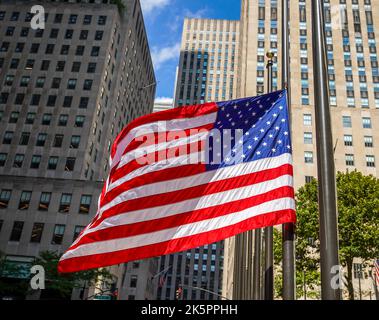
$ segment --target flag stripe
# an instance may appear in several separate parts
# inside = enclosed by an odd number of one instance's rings
[[[215,232],[212,230],[204,232],[195,236],[189,236],[164,242],[147,245],[142,245],[136,248],[120,250],[117,254],[111,252],[99,254],[95,254],[81,257],[69,258],[60,261],[58,268],[58,272],[74,272],[94,268],[98,268],[104,266],[104,260],[109,265],[113,265],[128,261],[139,260],[156,256],[164,255],[196,247],[208,243],[213,243],[245,231],[247,229],[253,229],[265,227],[267,222],[281,224],[290,221],[294,221],[296,217],[294,209],[286,209],[247,219],[242,222],[219,229]]]

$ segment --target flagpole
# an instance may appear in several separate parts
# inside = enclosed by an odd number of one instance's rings
[[[253,272],[253,299],[256,300],[260,300],[261,295],[260,293],[261,287],[260,289],[261,283],[261,229],[256,229],[254,232],[254,251]]]
[[[285,223],[282,228],[282,239],[283,261],[283,300],[296,300],[295,272],[295,256],[294,239],[295,227],[293,223]],[[283,89],[287,89],[287,102],[289,110],[291,106],[290,93],[290,77],[289,40],[289,5],[288,0],[282,0],[282,85]],[[289,112],[290,118],[291,116],[291,112]]]
[[[273,254],[273,226],[269,227],[266,227],[264,231],[265,235],[265,245],[264,243],[265,249],[264,280],[264,300],[273,300],[274,295],[273,288],[273,260],[274,262]],[[271,93],[273,89],[273,61],[274,53],[268,52],[266,55],[268,59],[267,66],[267,72],[268,74],[267,81],[268,79],[267,88],[268,93]]]
[[[320,225],[320,252],[321,274],[321,294],[323,300],[341,300],[341,292],[339,286],[332,286],[333,279],[336,275],[335,272],[339,272],[338,237],[337,210],[335,173],[330,108],[329,103],[328,78],[326,60],[326,54],[324,24],[323,3],[319,0],[312,0],[312,22],[313,44],[313,68],[316,123],[317,143],[318,185]]]

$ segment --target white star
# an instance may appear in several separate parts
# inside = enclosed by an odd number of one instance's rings
[[[224,111],[225,109],[225,107],[222,107],[221,110]]]
[[[242,113],[239,117],[240,118],[244,117],[243,116]]]
[[[233,153],[237,153],[235,152],[237,151],[235,147],[232,151]]]
[[[243,140],[241,140],[240,139],[239,144],[243,144]]]
[[[246,132],[245,135],[248,136],[249,136],[249,132]]]
[[[259,155],[262,153],[259,151],[257,151],[256,154]]]
[[[274,147],[272,150],[275,154],[276,150]]]
[[[266,124],[269,125],[272,123],[269,121],[267,121]]]
[[[254,137],[254,141],[258,141],[260,139],[258,137]]]
[[[275,128],[277,131],[280,130],[280,127],[276,126]]]
[[[247,102],[246,105],[247,108],[249,106],[249,102]]]
[[[230,117],[230,114],[227,114],[226,117]]]
[[[253,111],[252,116],[255,116],[257,114],[254,112]]]
[[[259,105],[259,108],[262,109],[263,107],[263,105]]]
[[[271,134],[268,136],[271,138],[273,138],[273,135]]]
[[[287,136],[288,134],[287,130],[285,133],[284,131],[284,135]]]
[[[217,123],[218,125],[221,124],[221,121],[218,121]]]
[[[237,105],[234,105],[234,109],[237,109]]]
[[[235,122],[230,123],[233,125],[231,126],[235,126]]]
[[[260,132],[264,133],[264,129],[262,129],[264,128],[260,129]]]
[[[231,159],[227,157],[225,160],[227,161],[225,162],[229,162],[230,160]]]
[[[267,146],[267,143],[265,142],[264,141],[263,146]]]
[[[245,124],[248,124],[249,121],[247,120],[246,119]]]
[[[220,139],[216,139],[216,142],[220,142]]]
[[[287,145],[287,149],[291,149],[291,146],[289,145]]]
[[[248,149],[251,150],[252,148],[251,144],[250,146],[249,144]]]
[[[279,141],[276,143],[281,144],[282,144],[282,141],[281,140],[277,140]]]
[[[282,110],[283,108],[283,106],[279,106],[279,109]]]
[[[275,113],[274,112],[273,117],[277,117],[277,114]]]
[[[223,145],[223,148],[226,149],[227,147],[227,145]]]
[[[214,149],[211,147],[209,147],[210,152],[212,150]]]
[[[246,156],[243,154],[240,156],[244,159]]]
[[[284,122],[287,120],[283,119],[280,121],[284,123]]]

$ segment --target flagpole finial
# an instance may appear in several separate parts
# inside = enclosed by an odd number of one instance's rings
[[[266,53],[266,57],[271,60],[273,59],[275,55],[274,52],[269,51],[269,52]]]

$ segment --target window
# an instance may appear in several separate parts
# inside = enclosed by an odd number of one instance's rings
[[[73,241],[75,241],[82,231],[83,231],[85,227],[83,226],[75,226],[74,232]]]
[[[85,47],[81,45],[78,45],[76,49],[76,53],[74,53],[78,56],[82,56],[84,53],[84,51]]]
[[[17,21],[19,18],[20,12],[12,12],[12,14],[10,20],[11,21]]]
[[[89,100],[89,98],[87,97],[81,97],[80,99],[79,108],[87,108]]]
[[[33,243],[40,243],[43,231],[44,225],[44,223],[34,223],[33,225],[30,242]]]
[[[90,15],[85,15],[83,19],[83,23],[84,25],[88,25],[91,24],[92,18],[92,16]]]
[[[55,135],[53,143],[53,147],[57,147],[59,148],[61,147],[63,142],[63,137],[65,136],[58,134],[56,135]]]
[[[71,96],[66,96],[64,97],[63,106],[65,108],[70,108],[72,103],[73,97]]]
[[[49,95],[47,100],[47,104],[45,104],[49,107],[54,107],[56,103],[57,96],[55,95]]]
[[[41,71],[47,71],[49,69],[50,61],[48,60],[43,60],[41,64]]]
[[[3,83],[7,86],[11,86],[13,85],[14,77],[13,75],[7,75],[5,78],[5,82]]]
[[[17,123],[19,116],[19,112],[11,112],[9,120],[9,123]]]
[[[11,144],[13,138],[14,132],[12,131],[6,131],[3,138],[3,144]]]
[[[27,87],[29,83],[30,79],[30,77],[28,76],[22,76],[20,82],[20,87]]]
[[[79,213],[85,213],[85,214],[89,213],[92,197],[91,195],[82,195],[81,198],[80,202]]]
[[[83,86],[83,90],[91,90],[92,86],[93,80],[89,79],[85,79],[84,82]]]
[[[46,78],[44,77],[38,77],[36,81],[36,87],[39,88],[43,88],[44,86],[44,85]]]
[[[0,153],[0,167],[6,166],[5,165],[7,158],[7,154],[5,153]]]
[[[30,168],[33,169],[38,169],[40,165],[41,160],[41,156],[39,155],[33,155],[32,158]]]
[[[50,170],[56,170],[58,162],[58,157],[54,156],[50,156],[52,157],[49,157],[47,169]]]
[[[80,136],[75,135],[71,137],[71,139],[70,148],[74,148],[75,149],[79,148],[80,142]]]
[[[91,56],[97,56],[99,55],[100,47],[96,46],[94,46],[93,48],[92,46],[91,52]]]
[[[52,116],[51,114],[43,114],[42,119],[42,125],[50,125]]]
[[[96,69],[96,63],[89,63],[87,69],[87,73],[95,73]]]
[[[12,59],[10,65],[10,69],[17,69],[19,64],[20,59],[19,61],[19,59],[14,59],[16,58]]]
[[[362,120],[363,128],[371,129],[372,127],[371,122],[371,118],[367,117],[363,117]]]
[[[32,70],[34,66],[35,60],[33,59],[28,59],[26,62],[25,69],[28,70]]]
[[[17,53],[21,53],[23,50],[25,46],[25,43],[17,43],[16,45],[15,52]]]
[[[31,112],[27,113],[25,121],[25,124],[33,124],[35,119],[36,113],[32,113]]]
[[[84,116],[78,115],[80,116],[76,116],[75,121],[75,127],[83,127],[85,119],[85,116]]]
[[[98,17],[98,25],[105,25],[106,23],[106,21],[107,17],[103,15],[102,15]]]
[[[72,157],[68,157],[66,160],[65,171],[70,171],[70,172],[74,170],[75,165],[75,161],[76,159]]]
[[[6,104],[8,100],[9,94],[8,92],[2,92],[0,96],[0,104]],[[0,119],[1,121],[1,116]]]
[[[342,117],[343,123],[343,127],[346,128],[351,128],[352,126],[351,117],[349,116],[344,116]]]
[[[38,209],[38,210],[42,211],[46,211],[48,210],[51,198],[51,193],[47,192],[42,192],[41,195],[39,204]]]
[[[74,14],[71,14],[69,17],[69,24],[76,24],[77,19],[78,15]]]
[[[367,167],[375,167],[375,157],[372,155],[366,155],[366,161]]]
[[[315,178],[312,176],[305,176],[305,183],[309,183],[313,181],[312,180]]]
[[[59,207],[59,212],[63,213],[67,213],[69,212],[72,196],[71,194],[62,194]]]
[[[346,154],[345,156],[345,160],[346,166],[354,166],[354,155],[352,154]]]
[[[313,152],[306,151],[304,154],[305,163],[313,163]]]
[[[7,189],[2,189],[0,193],[0,209],[2,209],[7,208],[10,200],[12,191]]]
[[[36,146],[40,146],[42,147],[44,146],[46,141],[47,135],[46,133],[39,133],[37,137]]]
[[[60,54],[63,55],[68,55],[69,51],[69,45],[62,45]]]
[[[102,40],[103,36],[103,31],[96,31],[95,36],[95,40],[99,41]]]
[[[60,72],[64,71],[65,65],[65,61],[58,61],[56,67],[56,71]]]
[[[55,77],[54,79],[53,77],[51,88],[55,89],[59,89],[61,81],[61,78],[59,78]]]
[[[47,44],[45,52],[45,54],[53,54],[55,45],[53,44]]]
[[[11,233],[9,241],[19,241],[21,237],[22,232],[24,224],[24,222],[20,221],[14,221],[13,227]]]
[[[63,225],[57,224],[56,226],[55,224],[54,231],[52,240],[52,244],[58,244],[58,245],[62,243],[65,229],[65,225]]]
[[[27,210],[29,208],[32,192],[30,191],[22,191],[20,198],[18,209],[21,210]]]
[[[72,39],[74,31],[72,30],[74,29],[67,29],[65,33],[65,39]]]
[[[138,277],[136,275],[132,275],[130,279],[130,286],[131,288],[135,288],[137,287],[137,283]]]
[[[76,87],[77,79],[70,79],[68,80],[67,89],[75,89]]]
[[[356,279],[361,278],[362,280],[363,276],[363,272],[362,265],[361,263],[353,263],[353,268],[354,278]]]
[[[54,23],[60,23],[62,22],[63,14],[55,14]]]
[[[5,33],[6,36],[13,36],[15,28],[14,26],[8,26]]]
[[[347,146],[353,146],[353,139],[352,135],[344,135],[344,145]]]
[[[58,37],[59,29],[53,28],[52,30],[51,28],[50,37],[50,38],[55,39]]]
[[[25,96],[25,94],[21,93],[20,93],[16,95],[15,102],[13,102],[17,105],[21,105],[23,103]]]
[[[79,62],[73,62],[72,68],[71,71],[74,72],[78,72],[80,71],[81,63]]]
[[[311,132],[305,132],[304,135],[304,144],[313,144],[313,137]]]
[[[58,122],[58,126],[66,126],[68,121],[68,115],[64,114],[62,115],[60,115],[59,118]]]
[[[79,38],[81,40],[86,40],[88,37],[88,30],[81,30]]]
[[[371,136],[365,136],[364,139],[365,147],[372,148],[373,146],[373,137]]]
[[[17,168],[21,168],[23,164],[24,158],[24,154],[16,154],[14,159],[13,166],[13,167]]]
[[[28,132],[22,132],[20,139],[20,140],[19,144],[22,145],[27,145],[29,141],[30,135],[30,133]]]

